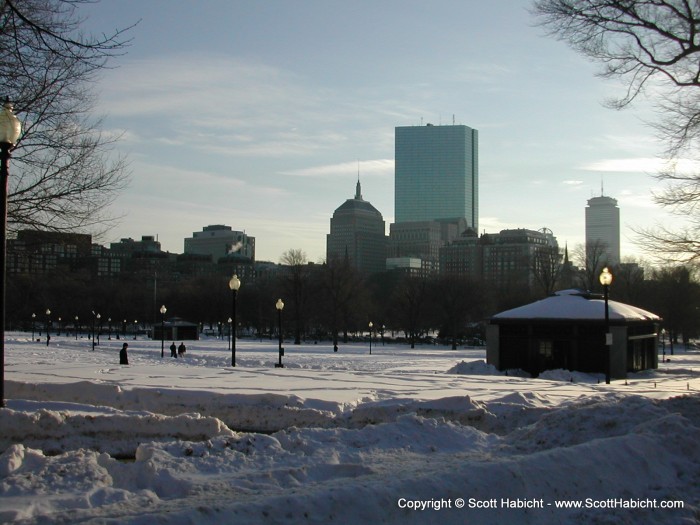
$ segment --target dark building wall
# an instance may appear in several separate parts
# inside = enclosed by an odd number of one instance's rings
[[[559,369],[573,370],[588,373],[604,373],[607,350],[605,343],[606,326],[599,322],[579,322],[575,320],[552,322],[534,319],[529,321],[505,322],[489,325],[487,333],[488,338],[487,361],[501,370],[521,369],[535,376],[546,370]],[[613,344],[610,349],[611,376],[615,378],[625,378],[627,373],[657,367],[656,340],[657,324],[650,322],[611,325],[610,330],[613,335]]]

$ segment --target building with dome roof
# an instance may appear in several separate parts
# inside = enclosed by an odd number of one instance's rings
[[[326,255],[328,260],[347,258],[352,267],[356,268],[360,273],[369,274],[385,271],[386,267],[387,237],[385,231],[385,222],[380,212],[369,202],[364,200],[362,196],[360,182],[358,177],[355,195],[353,199],[348,199],[339,207],[335,211],[330,221],[330,232],[327,236],[327,246]]]
[[[591,373],[605,373],[608,351],[606,343],[605,304],[603,296],[576,290],[564,290],[542,300],[497,314],[490,318],[487,328],[487,362],[500,370],[521,369],[535,376],[546,370],[561,369]],[[627,377],[627,373],[658,367],[658,332],[660,317],[641,308],[609,300],[609,330],[612,335],[612,343],[609,350],[609,368],[611,377],[619,379]]]

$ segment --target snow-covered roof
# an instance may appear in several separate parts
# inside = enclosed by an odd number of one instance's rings
[[[496,314],[491,319],[495,321],[501,320],[518,319],[584,320],[603,320],[605,315],[605,301],[600,296],[588,294],[579,290],[568,290],[558,291],[554,295],[533,303]],[[614,301],[608,300],[610,320],[641,321],[659,321],[660,317],[650,312],[637,307]]]

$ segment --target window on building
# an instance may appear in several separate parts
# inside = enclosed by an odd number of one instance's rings
[[[547,358],[551,358],[552,356],[553,345],[551,340],[546,340],[544,341],[539,341],[539,353],[541,357]]]

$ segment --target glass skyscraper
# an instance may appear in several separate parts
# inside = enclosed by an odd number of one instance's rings
[[[429,221],[462,218],[466,219],[468,226],[478,231],[478,131],[465,125],[427,126],[396,127],[395,132],[395,223]]]

